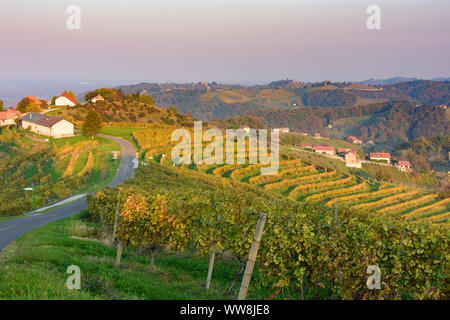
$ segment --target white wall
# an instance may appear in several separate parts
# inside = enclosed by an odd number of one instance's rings
[[[55,105],[58,106],[75,106],[75,104],[71,101],[65,97],[59,97],[55,99]]]

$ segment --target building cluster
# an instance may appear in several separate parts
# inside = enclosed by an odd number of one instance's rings
[[[10,107],[8,110],[0,112],[0,127],[7,126],[14,126],[39,134],[50,137],[57,138],[69,137],[74,136],[75,131],[74,128],[74,124],[62,117],[57,117],[35,112],[28,112],[23,114],[19,111]],[[76,105],[76,100],[71,96],[65,93],[63,93],[54,99],[54,106],[63,106],[72,107]],[[46,100],[41,100],[33,96],[28,96],[25,98],[37,105],[41,106],[46,101],[50,106],[51,102]],[[99,97],[95,97],[99,101]]]

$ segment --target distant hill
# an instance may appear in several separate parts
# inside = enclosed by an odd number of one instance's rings
[[[392,77],[394,78],[382,79],[373,79],[373,78],[358,82],[356,83],[363,84],[374,86],[382,86],[391,85],[402,82],[410,82],[412,81],[423,80],[415,77]],[[438,78],[434,78],[430,80],[434,81],[450,81],[450,77],[440,77]]]
[[[390,101],[392,102],[379,103],[362,106],[331,108],[318,107],[308,108],[295,108],[276,110],[261,109],[250,111],[245,115],[260,119],[269,127],[288,127],[293,131],[311,133],[320,133],[326,136],[341,138],[350,135],[356,135],[365,140],[370,140],[394,146],[398,143],[411,140],[421,136],[430,137],[436,135],[450,135],[449,110],[439,107],[430,105],[417,107],[414,103],[406,101]]]
[[[155,99],[155,104],[164,108],[175,106],[182,113],[191,113],[194,117],[202,120],[225,119],[245,114],[258,109],[272,110],[289,109],[300,107],[349,107],[357,105],[364,105],[391,100],[406,100],[416,104],[433,104],[437,105],[450,103],[450,81],[415,80],[404,82],[397,82],[408,78],[394,78],[385,81],[381,87],[376,81],[364,83],[332,83],[328,81],[316,83],[306,83],[289,80],[274,81],[269,84],[249,86],[199,82],[186,84],[167,83],[163,84],[153,83],[144,83],[118,87],[126,94],[139,92],[151,95]],[[389,81],[395,84],[386,85]]]
[[[369,85],[374,86],[382,86],[391,85],[402,82],[408,82],[413,81],[420,80],[419,78],[411,77],[408,78],[404,77],[392,77],[394,78],[384,79],[368,79],[363,81],[357,82],[357,83]]]

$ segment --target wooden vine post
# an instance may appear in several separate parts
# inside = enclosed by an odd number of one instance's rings
[[[209,291],[210,286],[213,269],[215,257],[216,250],[216,246],[214,242],[211,246],[210,251],[210,258],[208,271],[206,283],[205,287],[207,291],[208,289]]]
[[[216,244],[214,241],[210,248],[210,258],[208,270],[207,278],[205,286],[206,291],[207,290],[209,290],[211,281],[214,264],[215,260],[216,250]],[[221,219],[221,215],[219,214],[217,217],[217,224],[219,224]],[[215,242],[215,236],[218,226],[216,226],[216,227],[213,234],[213,239]]]
[[[260,213],[254,236],[249,255],[246,265],[240,289],[238,296],[238,300],[245,300],[247,295],[249,285],[256,259],[259,246],[262,236],[267,216],[265,213]]]
[[[121,188],[119,188],[118,191],[117,197],[117,201],[115,215],[113,231],[112,238],[112,243],[114,243],[115,239],[115,235],[117,227],[118,216],[119,212],[120,199],[119,195],[120,197]]]
[[[114,245],[116,231],[117,227],[118,218],[120,201],[120,196],[121,188],[119,188],[118,191],[117,198],[117,202],[115,214],[114,225],[112,237],[112,242]],[[121,257],[123,248],[122,241],[119,241],[117,248],[116,260],[115,263],[116,265],[120,265]]]

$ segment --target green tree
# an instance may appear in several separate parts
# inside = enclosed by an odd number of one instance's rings
[[[3,102],[4,101],[0,100],[0,111],[3,111],[4,110],[3,106]]]
[[[58,96],[53,96],[51,100],[51,105],[55,105],[55,101],[57,97]]]
[[[28,98],[24,98],[17,104],[16,109],[22,113],[30,112],[34,112],[38,113],[42,112],[42,111],[41,107],[37,104],[33,102],[29,99]]]
[[[96,134],[101,130],[102,126],[102,122],[99,114],[92,108],[91,108],[88,113],[82,126],[82,130],[83,134],[87,136],[91,136],[93,140],[94,135]]]
[[[92,92],[88,92],[85,96],[85,100],[89,102],[90,100],[98,95],[98,93],[94,91],[90,91]]]
[[[73,98],[74,101],[76,101],[76,97],[74,93],[72,91],[68,91],[66,90],[62,93],[65,94],[66,94]]]

